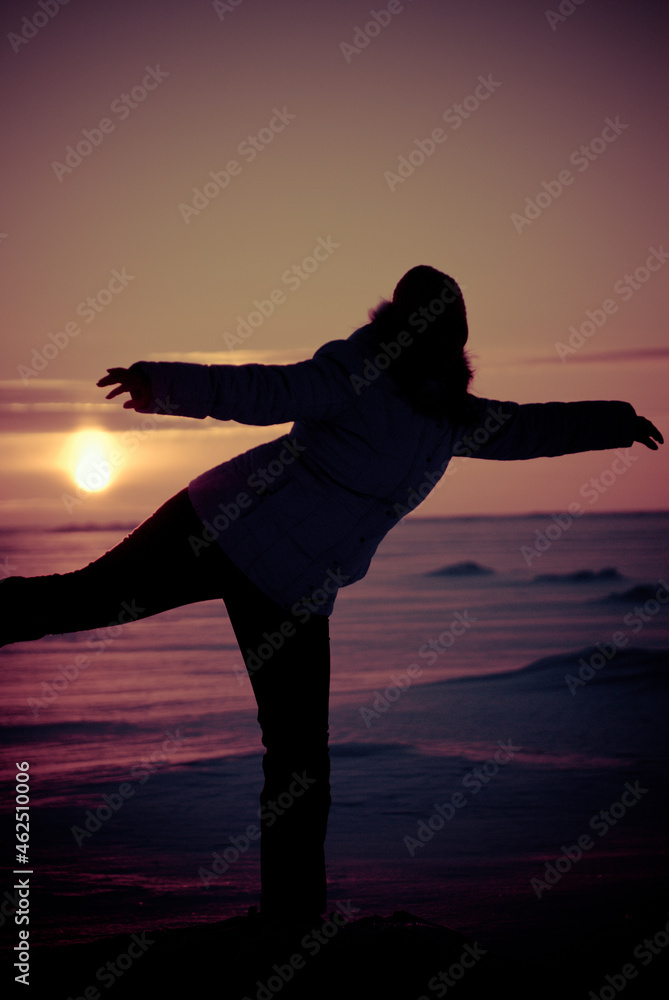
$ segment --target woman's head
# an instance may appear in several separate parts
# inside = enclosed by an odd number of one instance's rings
[[[402,346],[388,370],[400,394],[417,410],[432,416],[462,416],[466,408],[468,387],[473,375],[464,347],[468,338],[466,310],[462,292],[455,280],[431,266],[421,265],[410,269],[397,283],[391,301],[384,301],[369,314],[378,343],[404,335],[399,342]]]
[[[417,332],[422,332],[434,326],[434,333],[451,341],[461,349],[468,339],[468,331],[465,304],[461,290],[454,279],[430,266],[420,265],[409,270],[398,282],[393,293],[392,304],[398,318],[406,321],[407,326]]]

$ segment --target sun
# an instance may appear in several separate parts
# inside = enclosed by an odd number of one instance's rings
[[[74,433],[69,439],[67,447],[66,467],[76,484],[87,492],[96,493],[105,490],[113,480],[113,470],[110,458],[114,438],[106,431],[91,428]]]

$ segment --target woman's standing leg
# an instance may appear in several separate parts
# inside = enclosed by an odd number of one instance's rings
[[[263,761],[265,781],[261,796],[261,912],[269,916],[317,919],[326,909],[327,892],[324,847],[331,799],[328,719],[330,667],[329,618],[314,614],[306,621],[297,620],[246,581],[248,587],[238,586],[225,599],[232,625],[249,672],[258,707],[258,717],[266,750]]]

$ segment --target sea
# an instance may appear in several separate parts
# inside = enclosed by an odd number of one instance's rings
[[[383,540],[365,580],[340,591],[331,620],[331,709],[332,807],[326,848],[331,906],[343,902],[361,915],[402,910],[461,931],[506,955],[548,954],[633,913],[669,913],[667,761],[669,688],[669,512],[639,513],[407,519]],[[222,602],[212,600],[104,631],[53,636],[0,648],[1,726],[0,818],[1,844],[0,928],[14,928],[17,877],[29,870],[31,939],[48,944],[78,942],[113,934],[214,922],[259,905],[259,843],[244,834],[258,817],[262,751],[252,691]],[[6,530],[0,533],[0,562],[4,576],[65,572],[83,566],[118,542],[129,526],[116,524],[76,530]],[[17,839],[17,795],[30,820]]]

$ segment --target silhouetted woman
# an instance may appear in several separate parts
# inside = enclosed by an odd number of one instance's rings
[[[264,747],[261,825],[261,911],[270,917],[317,918],[326,908],[324,845],[330,801],[328,738],[329,619],[338,589],[362,578],[379,543],[400,518],[430,493],[453,455],[496,460],[522,459],[628,446],[638,440],[654,450],[663,439],[655,427],[624,401],[519,404],[477,398],[467,393],[472,374],[464,349],[468,334],[465,306],[458,284],[439,271],[421,265],[404,274],[389,301],[370,313],[370,322],[345,340],[327,342],[311,359],[294,365],[206,365],[138,362],[129,369],[111,368],[97,385],[116,385],[106,398],[130,392],[124,406],[145,413],[165,412],[167,402],[179,415],[265,425],[295,421],[290,432],[199,475],[108,553],[79,571],[34,578],[14,577],[0,584],[5,618],[4,643],[99,627],[145,617],[192,602],[223,598],[255,692]]]

